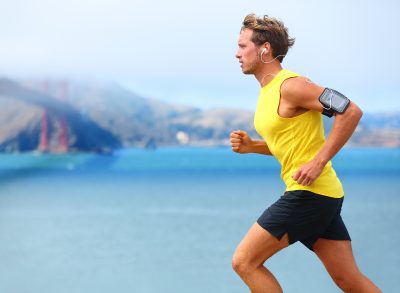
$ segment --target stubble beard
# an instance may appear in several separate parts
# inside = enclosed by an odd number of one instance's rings
[[[254,75],[256,71],[257,65],[255,62],[250,63],[247,67],[246,65],[246,68],[242,68],[242,70],[243,74],[250,75]]]

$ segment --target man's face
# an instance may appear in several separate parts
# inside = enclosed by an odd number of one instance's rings
[[[245,74],[255,74],[256,70],[260,63],[260,59],[258,53],[259,49],[251,40],[252,35],[253,31],[249,29],[241,30],[238,43],[238,50],[236,54],[236,57],[239,61],[241,65],[242,71]]]

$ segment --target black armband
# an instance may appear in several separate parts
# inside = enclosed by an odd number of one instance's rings
[[[350,100],[342,94],[337,91],[334,90],[329,88],[325,88],[321,95],[320,94],[319,100],[323,107],[323,111],[322,114],[328,116],[328,117],[332,117],[334,113],[344,113],[348,107],[350,103]]]

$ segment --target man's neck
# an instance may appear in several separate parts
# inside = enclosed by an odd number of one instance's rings
[[[260,72],[256,73],[255,76],[258,81],[259,82],[261,87],[265,87],[268,83],[272,81],[272,80],[282,69],[281,62],[277,61],[270,64],[266,65],[261,68]]]

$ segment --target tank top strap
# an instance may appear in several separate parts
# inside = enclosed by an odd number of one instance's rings
[[[290,78],[296,77],[300,76],[300,75],[292,71],[285,69],[283,69],[278,75],[278,80],[277,85],[279,88],[279,90],[281,86],[284,81]]]
[[[299,76],[300,75],[292,71],[285,69],[280,70],[277,74],[266,86],[261,89],[261,94],[269,97],[269,106],[273,109],[275,110],[279,104],[280,100],[280,92],[281,86],[285,80],[286,80],[290,78]]]

